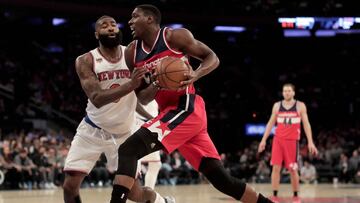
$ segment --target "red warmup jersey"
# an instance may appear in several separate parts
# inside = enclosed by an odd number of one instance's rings
[[[188,57],[181,52],[176,51],[170,48],[166,41],[166,36],[167,31],[171,28],[164,27],[159,30],[156,40],[151,50],[148,51],[144,49],[143,42],[139,40],[136,41],[136,47],[134,57],[134,63],[136,68],[148,68],[149,70],[153,70],[159,62],[163,59],[167,57],[173,57],[182,58],[188,64]],[[163,89],[158,91],[155,97],[155,99],[159,106],[160,111],[161,111],[170,106],[176,107],[178,105],[179,97],[186,94],[186,93],[191,94],[195,94],[195,88],[191,84],[186,90],[178,91],[171,90],[167,90]]]
[[[283,103],[281,100],[279,110],[276,115],[276,120],[277,126],[275,131],[275,135],[276,137],[281,139],[296,140],[300,140],[301,126],[301,118],[299,113],[297,110],[297,100],[294,105],[294,106],[289,109],[285,109],[285,108],[282,103]]]

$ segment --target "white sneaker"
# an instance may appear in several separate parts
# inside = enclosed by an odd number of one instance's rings
[[[175,198],[171,196],[166,196],[165,198],[164,196],[165,203],[176,203]]]
[[[58,187],[52,182],[49,184],[51,189],[57,189]]]
[[[45,189],[51,189],[50,183],[46,182],[45,185]]]

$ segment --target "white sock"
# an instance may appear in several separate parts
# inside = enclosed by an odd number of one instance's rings
[[[164,199],[160,194],[156,192],[156,198],[154,203],[166,203]]]
[[[149,162],[148,165],[148,170],[145,176],[145,183],[144,185],[153,189],[154,189],[156,182],[158,174],[162,164],[160,163],[162,162]]]

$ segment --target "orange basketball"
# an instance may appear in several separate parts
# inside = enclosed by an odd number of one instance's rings
[[[163,59],[157,64],[155,72],[157,76],[156,78],[159,82],[159,86],[163,88],[172,90],[176,90],[181,86],[180,82],[188,79],[186,78],[188,77],[184,76],[184,73],[190,73],[191,69],[191,66],[185,63],[182,59],[174,57],[168,57],[164,59]]]

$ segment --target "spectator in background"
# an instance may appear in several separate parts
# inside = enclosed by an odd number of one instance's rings
[[[256,177],[255,181],[258,183],[269,183],[270,181],[270,168],[266,165],[265,161],[261,160],[259,163],[259,164],[256,170]]]
[[[37,181],[38,176],[38,172],[36,168],[36,166],[33,162],[28,156],[28,152],[24,149],[21,149],[18,155],[15,156],[14,161],[16,165],[20,166],[21,178],[21,186],[19,187],[26,189],[31,189],[34,182]]]
[[[34,155],[33,153],[32,159],[33,163],[38,167],[40,177],[40,181],[39,188],[44,188],[48,189],[50,188],[49,183],[50,182],[49,179],[50,179],[49,175],[51,172],[51,165],[48,161],[48,159],[46,155],[46,148],[43,146],[39,148],[38,153],[37,151]]]
[[[300,170],[300,180],[304,183],[308,184],[309,183],[315,183],[316,179],[316,170],[314,166],[315,165],[310,164],[308,160],[305,160],[303,165]]]
[[[340,172],[339,177],[339,181],[342,182],[348,183],[350,178],[349,175],[349,169],[348,156],[347,158],[346,154],[342,153],[341,152],[340,159],[338,166]]]
[[[105,184],[108,184],[109,176],[110,175],[108,170],[106,167],[106,165],[107,161],[105,156],[104,153],[102,153],[95,165],[93,169],[90,174],[90,181],[91,186],[95,186],[101,187]]]
[[[349,162],[349,170],[348,168],[349,172],[350,180],[352,181],[354,179],[359,167],[360,159],[359,154],[358,156],[358,151],[356,150],[354,150],[352,154],[352,157],[350,158],[348,164]]]
[[[21,172],[20,174],[21,169],[20,165],[17,165],[13,160],[13,156],[8,145],[4,145],[6,146],[3,146],[3,161],[4,161],[2,165],[3,169],[6,171],[5,178],[5,186],[11,189],[19,189],[19,184],[21,181]]]
[[[64,146],[62,146],[57,154],[57,170],[55,172],[55,185],[60,186],[58,185],[62,185],[63,182],[65,177],[65,173],[64,173],[63,169],[65,165],[65,160],[68,153],[68,147]]]

